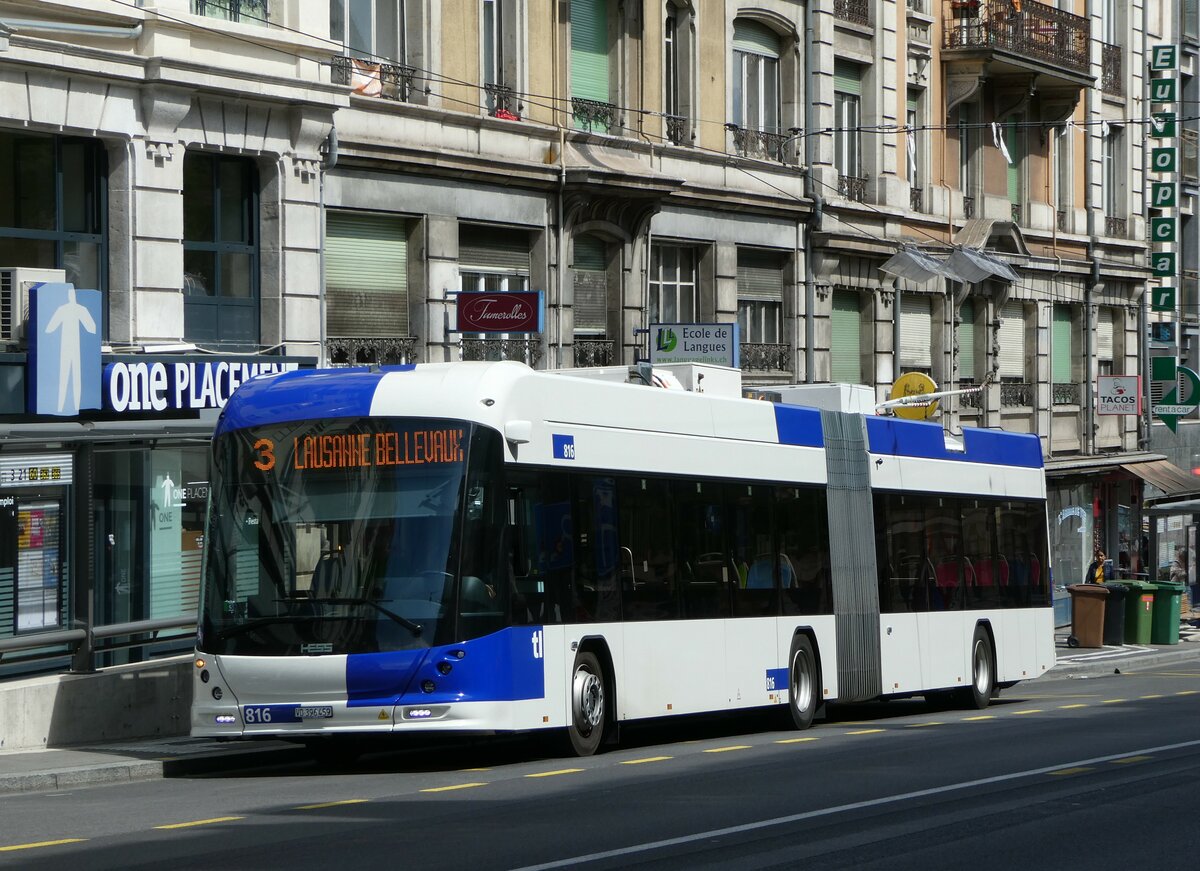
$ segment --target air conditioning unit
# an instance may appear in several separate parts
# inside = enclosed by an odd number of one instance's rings
[[[25,328],[29,311],[29,289],[31,285],[42,283],[61,283],[66,281],[65,271],[61,269],[48,269],[17,267],[0,267],[0,343],[15,345],[23,342],[25,338]]]

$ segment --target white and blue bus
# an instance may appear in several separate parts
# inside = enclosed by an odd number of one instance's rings
[[[292,372],[248,381],[230,399],[217,426],[195,669],[192,735],[286,738],[322,747],[328,735],[441,731],[483,734],[558,729],[569,752],[590,755],[627,720],[774,706],[797,728],[806,728],[823,704],[922,694],[982,708],[999,689],[1042,674],[1054,664],[1044,476],[1038,438],[973,428],[950,440],[938,424],[581,378],[500,362]]]

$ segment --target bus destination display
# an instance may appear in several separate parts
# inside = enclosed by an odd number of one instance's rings
[[[440,465],[461,463],[464,459],[464,428],[453,428],[367,433],[330,434],[292,437],[290,468],[297,471],[399,466],[404,465]],[[276,466],[276,445],[273,439],[261,438],[254,442],[254,466],[262,471],[270,471]]]

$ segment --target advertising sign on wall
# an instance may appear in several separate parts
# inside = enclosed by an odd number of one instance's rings
[[[707,364],[737,368],[739,364],[739,328],[737,323],[711,323],[707,324],[651,324],[650,329],[650,362],[655,365],[678,363]]]
[[[1103,376],[1098,376],[1096,412],[1101,415],[1120,415],[1139,414],[1141,410],[1140,376]]]
[[[457,331],[464,332],[497,333],[534,333],[542,331],[542,295],[540,291],[513,291],[509,292],[460,292],[456,296]]]

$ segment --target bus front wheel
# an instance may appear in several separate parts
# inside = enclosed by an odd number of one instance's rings
[[[567,728],[571,752],[580,757],[593,755],[602,742],[607,716],[604,674],[597,657],[592,652],[582,651],[576,658],[571,679],[571,721]]]
[[[818,703],[816,669],[816,660],[811,641],[807,636],[798,635],[793,639],[789,660],[789,696],[788,703],[793,724],[799,730],[807,729],[812,724]]]

